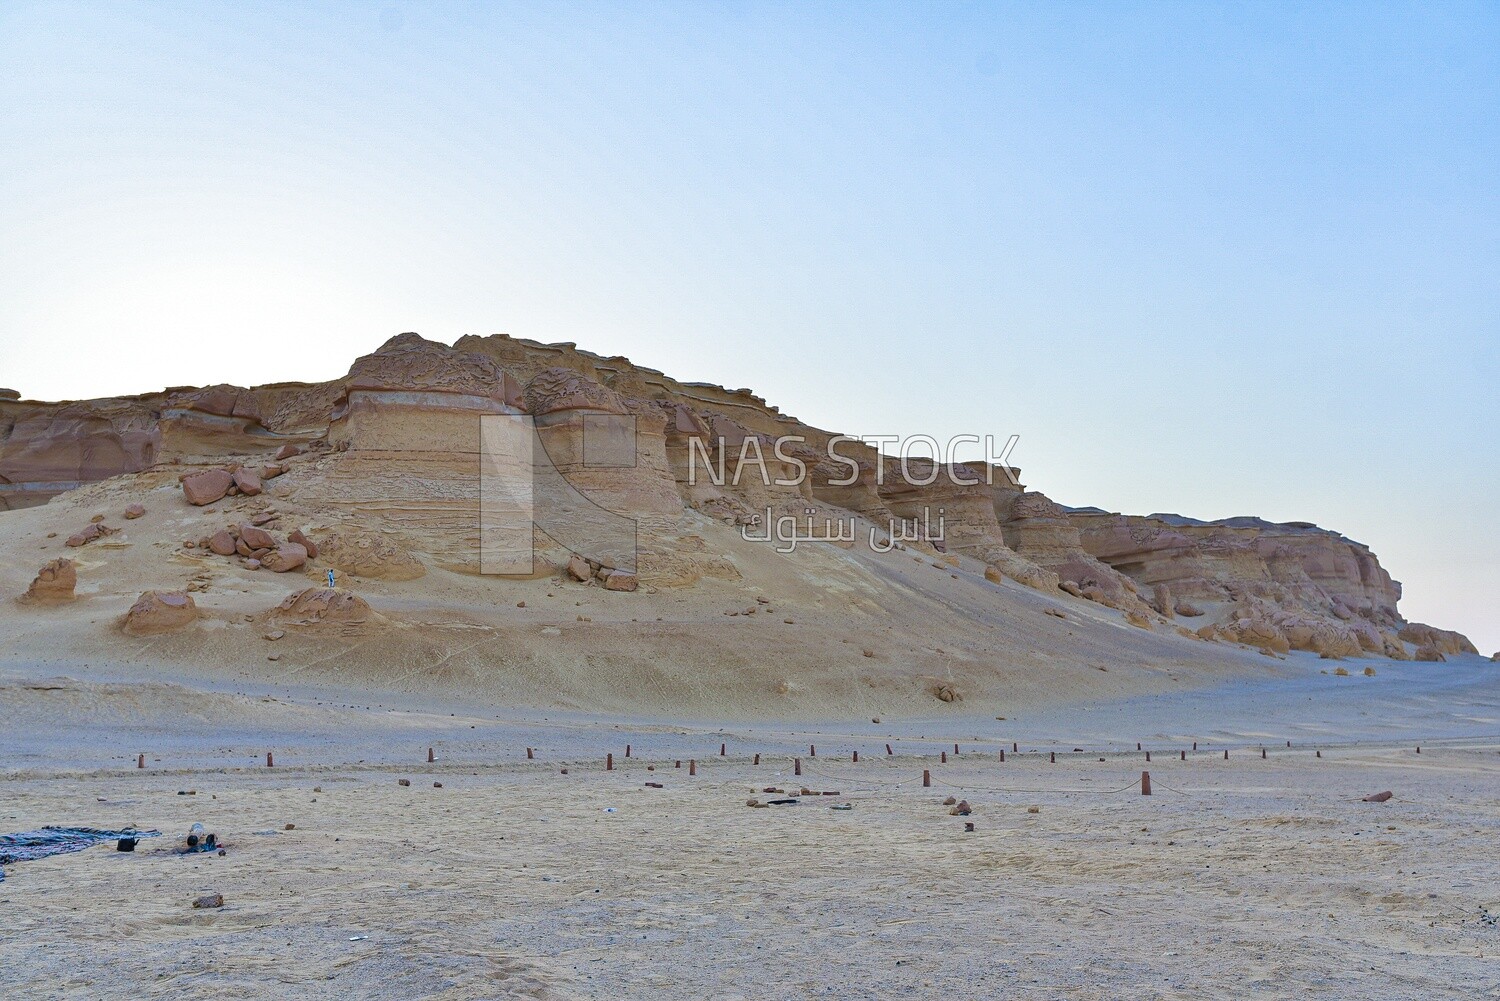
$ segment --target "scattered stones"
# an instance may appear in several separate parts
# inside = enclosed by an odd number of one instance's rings
[[[284,630],[278,629],[272,629],[263,634],[263,638],[268,641],[276,641],[282,639],[286,634]]]
[[[208,539],[208,548],[217,555],[228,557],[234,555],[237,551],[237,541],[231,533],[226,529],[217,532]]]
[[[403,779],[398,779],[398,785],[402,787],[408,787],[412,784],[409,779],[401,778]]]
[[[68,547],[77,548],[110,535],[115,534],[118,530],[98,522],[94,522],[84,529],[70,536],[65,543]]]
[[[147,512],[143,505],[137,503],[133,503],[126,506],[123,513],[124,520],[134,520],[143,516]]]
[[[972,814],[972,808],[967,800],[961,800],[949,810],[951,816],[968,816]]]
[[[198,614],[195,602],[185,591],[161,591],[151,590],[143,593],[126,614],[122,627],[126,633],[137,636],[152,635],[179,629],[195,621]]]

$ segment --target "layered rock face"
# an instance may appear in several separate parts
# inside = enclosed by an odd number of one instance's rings
[[[734,578],[739,572],[703,545],[694,512],[738,530],[789,517],[843,526],[889,544],[982,564],[985,578],[1096,603],[1137,627],[1256,647],[1272,654],[1305,649],[1330,657],[1367,655],[1434,660],[1474,652],[1462,635],[1403,621],[1397,607],[1401,590],[1366,547],[1317,526],[1242,518],[1205,522],[1173,515],[1131,516],[1064,507],[980,462],[948,469],[920,459],[901,463],[867,445],[795,421],[750,392],[676,380],[622,358],[502,336],[464,338],[452,347],[407,332],[355,361],[345,377],[325,383],[175,388],[148,396],[63,404],[32,403],[0,392],[0,509],[33,505],[84,483],[127,474],[181,479],[181,504],[205,508],[228,498],[290,498],[324,518],[315,535],[272,539],[256,525],[235,525],[200,541],[204,549],[282,571],[329,569],[397,584],[420,579],[434,567],[469,573],[484,571],[479,546],[492,517],[480,474],[526,484],[526,497],[509,497],[519,511],[533,503],[539,517],[506,543],[560,569],[577,555],[591,570],[581,582],[616,590]],[[182,626],[197,614],[171,593],[145,595],[126,628],[135,633]],[[484,417],[508,422],[515,452],[496,465]],[[32,597],[71,594],[71,567],[49,567]],[[704,550],[653,548],[651,538],[685,535]],[[81,546],[113,531],[97,523],[79,534]]]

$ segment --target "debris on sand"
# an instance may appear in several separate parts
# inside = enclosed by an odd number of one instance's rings
[[[195,909],[214,909],[224,907],[224,899],[222,895],[218,893],[199,897],[193,901],[192,906]]]
[[[1392,791],[1383,791],[1363,797],[1362,802],[1378,803],[1382,803],[1390,800],[1393,796]]]

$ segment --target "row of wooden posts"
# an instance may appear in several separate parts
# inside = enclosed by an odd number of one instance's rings
[[[1142,786],[1144,795],[1150,795],[1149,773],[1143,772]],[[265,767],[274,767],[274,752],[266,751]],[[427,750],[427,763],[436,763],[435,749],[430,746]],[[606,770],[614,770],[613,753],[606,753]],[[801,758],[794,758],[794,774],[800,776],[802,772]],[[145,753],[139,753],[137,763],[138,769],[145,769]],[[696,759],[689,759],[689,775],[696,775]],[[632,745],[626,743],[624,756],[629,759],[632,755]],[[534,760],[534,748],[526,747],[527,760]],[[924,770],[924,786],[930,786],[930,771]],[[997,758],[1002,763],[1006,762],[1006,752],[1002,747]],[[948,763],[948,752],[944,749],[940,754],[941,763]],[[719,756],[727,756],[727,744],[721,743]],[[891,744],[887,743],[885,747],[887,756],[895,756]],[[816,757],[816,745],[809,745],[809,757]],[[1145,761],[1149,763],[1152,759],[1152,751],[1144,750]],[[753,765],[760,765],[761,754],[755,753]],[[859,760],[859,752],[854,750],[851,759],[856,764]],[[1056,763],[1056,751],[1050,751],[1049,762]],[[1187,750],[1179,750],[1180,760],[1186,761]],[[1268,757],[1266,747],[1260,748],[1262,760]],[[960,755],[960,745],[955,742],[953,754]],[[1229,760],[1230,754],[1228,749],[1223,750],[1223,760]],[[1018,742],[1012,742],[1012,753],[1018,753]],[[681,769],[682,761],[677,759],[675,767]],[[1137,741],[1137,752],[1142,751],[1142,744]],[[1421,754],[1421,746],[1415,746],[1415,753]],[[1322,758],[1321,750],[1316,750],[1316,758]],[[1194,741],[1192,749],[1197,752],[1198,742]],[[1293,744],[1288,740],[1285,747],[1290,748]]]

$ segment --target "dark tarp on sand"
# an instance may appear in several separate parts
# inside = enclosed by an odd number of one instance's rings
[[[29,861],[54,855],[81,851],[98,843],[126,838],[159,837],[158,831],[137,831],[133,829],[114,831],[80,827],[49,827],[37,831],[0,835],[0,865],[8,865],[23,861]],[[4,879],[3,870],[0,870],[0,880]]]

